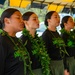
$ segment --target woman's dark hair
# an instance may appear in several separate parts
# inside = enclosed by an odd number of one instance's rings
[[[64,23],[67,23],[68,19],[72,16],[64,16],[61,21],[61,25],[60,23],[61,28],[64,28]]]
[[[47,27],[48,25],[47,19],[50,19],[53,14],[55,11],[51,11],[47,13],[45,17],[45,22],[44,22]]]
[[[24,21],[25,20],[28,21],[31,15],[36,13],[30,11],[25,13],[24,13],[22,17]]]
[[[13,16],[13,13],[16,13],[14,12],[19,11],[20,13],[20,11],[14,8],[9,8],[7,9],[2,13],[1,18],[1,22],[3,26],[1,27],[4,27],[4,18],[10,18],[12,14]]]
[[[0,29],[2,29],[2,24],[0,19]]]

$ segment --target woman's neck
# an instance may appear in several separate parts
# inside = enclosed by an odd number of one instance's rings
[[[16,32],[14,32],[11,30],[7,29],[3,29],[4,31],[8,33],[9,36],[15,37],[16,36]]]
[[[35,34],[36,30],[34,29],[26,29],[28,30],[30,35],[32,35],[32,37],[35,37]]]
[[[56,31],[56,27],[50,26],[48,26],[48,29],[52,31]]]
[[[71,31],[71,29],[67,28],[64,29],[69,32]]]

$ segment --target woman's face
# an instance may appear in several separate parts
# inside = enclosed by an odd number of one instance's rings
[[[58,26],[60,22],[60,18],[57,12],[54,12],[51,17],[49,23],[51,25],[55,27],[57,27]]]
[[[73,29],[74,27],[74,22],[72,18],[73,17],[69,17],[67,23],[66,22],[66,27],[69,29]]]
[[[16,11],[9,19],[9,23],[11,27],[12,27],[15,32],[17,32],[23,30],[24,26],[24,22],[23,22],[21,13],[18,11]]]
[[[33,14],[30,16],[28,21],[24,21],[25,25],[29,28],[31,29],[35,29],[39,28],[39,23],[38,16],[35,14]]]

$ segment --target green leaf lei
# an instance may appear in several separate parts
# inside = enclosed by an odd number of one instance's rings
[[[61,37],[58,37],[58,38],[54,36],[54,35],[51,31],[51,33],[54,37],[53,40],[53,44],[57,46],[56,47],[60,49],[60,53],[62,58],[64,58],[65,54],[67,54],[69,56],[68,52],[66,51],[66,47],[65,43]]]
[[[33,51],[32,49],[32,54],[36,56],[37,57],[39,57],[39,62],[40,60],[42,68],[43,72],[43,75],[51,75],[50,72],[50,59],[47,53],[47,51],[44,45],[44,41],[43,43],[42,38],[38,37],[36,33],[35,36],[37,38],[33,38],[29,33],[30,32],[25,29],[24,29],[22,33],[24,36],[28,36],[32,43],[32,47]]]
[[[62,34],[66,33],[69,37],[68,37],[66,46],[71,47],[75,47],[75,33],[72,31],[69,32],[67,31],[63,28],[62,30],[61,28],[61,33],[64,33]]]
[[[61,56],[63,58],[65,54],[69,55],[67,52],[65,46],[66,48],[66,46],[63,40],[61,39],[63,38],[53,38],[53,44],[55,44],[58,49],[59,47]]]
[[[17,57],[21,58],[19,59],[22,60],[24,63],[24,74],[26,75],[26,70],[27,72],[26,68],[28,67],[31,73],[31,75],[33,75],[31,68],[31,63],[29,54],[26,48],[25,47],[26,43],[23,45],[20,39],[17,41],[22,45],[18,46],[18,44],[15,44],[15,42],[6,32],[1,29],[0,30],[0,34],[2,34],[2,36],[6,36],[13,42],[14,46],[14,51],[15,49],[14,55],[15,59]],[[27,61],[29,61],[29,64],[27,64]]]

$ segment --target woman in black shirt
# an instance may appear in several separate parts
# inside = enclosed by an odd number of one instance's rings
[[[57,12],[55,11],[51,11],[47,13],[45,17],[45,24],[47,27],[47,28],[42,35],[42,38],[45,43],[49,56],[51,59],[51,63],[50,64],[52,75],[64,75],[64,66],[63,62],[64,52],[63,54],[62,50],[65,52],[66,51],[64,46],[64,42],[57,31],[56,28],[59,24],[60,22],[60,18]]]
[[[30,59],[32,62],[31,67],[33,71],[34,75],[43,75],[41,74],[46,75],[50,75],[50,71],[49,66],[50,60],[47,53],[45,48],[44,45],[44,44],[41,38],[37,36],[39,35],[36,34],[36,29],[39,28],[39,23],[38,16],[33,12],[27,12],[23,14],[23,18],[25,26],[25,28],[22,32],[23,35],[21,37],[23,44],[27,43],[26,46],[27,49],[30,55]]]
[[[0,29],[0,75],[25,75],[24,72],[25,74],[24,68],[24,64],[23,60],[22,60],[20,55],[21,55],[20,51],[21,51],[25,54],[23,50],[24,49],[25,51],[25,46],[23,49],[23,45],[22,47],[21,43],[17,37],[16,39],[16,33],[22,30],[23,30],[24,26],[23,19],[22,21],[22,16],[19,10],[13,8],[9,8],[7,9],[2,13],[1,18],[2,28],[4,29]]]
[[[64,61],[65,65],[65,69],[68,69],[70,73],[70,75],[75,75],[75,58],[74,60],[75,52],[75,42],[74,44],[75,40],[75,33],[72,31],[70,30],[74,28],[74,22],[71,16],[64,16],[61,21],[61,29],[62,27],[61,32],[61,36],[63,39],[66,45],[66,49],[69,55],[70,56],[66,55],[65,56],[65,63]]]

